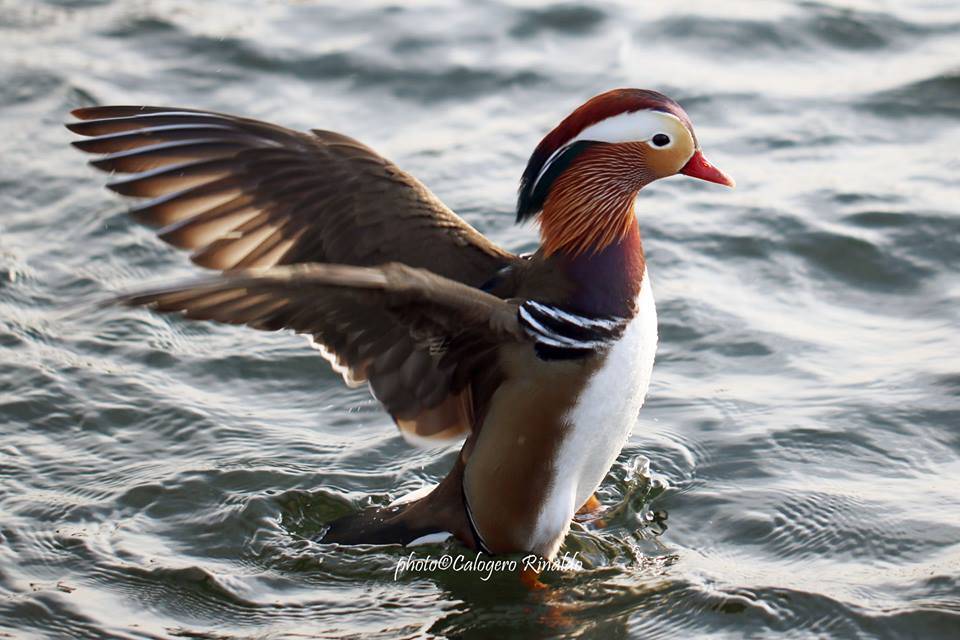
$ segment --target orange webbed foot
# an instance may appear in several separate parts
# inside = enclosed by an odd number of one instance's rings
[[[581,507],[577,510],[576,515],[586,515],[599,510],[602,508],[602,504],[596,496],[596,494],[592,494]]]
[[[594,493],[587,500],[575,513],[575,520],[578,522],[588,522],[600,528],[606,526],[605,521],[600,518],[603,511],[603,506]]]

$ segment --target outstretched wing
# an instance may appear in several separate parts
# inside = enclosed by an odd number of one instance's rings
[[[106,106],[76,109],[73,113],[80,121],[65,125],[72,131],[90,138],[72,143],[81,150],[103,155],[90,163],[103,171],[134,174],[111,182],[107,187],[123,195],[149,199],[132,208],[134,218],[160,228],[158,236],[172,245],[193,250],[192,260],[202,266],[223,270],[309,262],[372,266],[394,261],[421,268],[478,287],[515,257],[493,244],[443,204],[423,184],[363,144],[347,136],[329,131],[298,132],[260,121],[217,113],[165,107]]]
[[[503,342],[527,340],[518,320],[517,304],[421,269],[393,263],[373,268],[315,264],[307,264],[231,272],[170,287],[123,295],[114,301],[131,306],[147,306],[161,312],[180,312],[188,318],[244,325],[268,331],[287,329],[311,335],[337,351],[347,367],[370,380],[376,397],[382,401],[403,430],[405,422],[422,418],[424,407],[437,406],[450,397],[460,397],[472,375],[471,367],[482,366],[486,357]],[[364,317],[355,316],[356,309],[372,310],[403,330],[419,356],[413,358],[406,343],[388,343],[383,336],[369,333]],[[412,432],[426,438],[441,434],[442,430],[430,433]]]
[[[132,208],[134,218],[159,228],[159,237],[172,245],[192,250],[193,262],[222,271],[304,263],[326,263],[370,267],[395,262],[426,270],[457,283],[479,288],[505,266],[519,259],[494,245],[439,201],[424,185],[363,144],[344,135],[326,131],[302,133],[260,121],[211,112],[165,107],[108,106],[78,109],[72,113],[80,120],[66,125],[71,131],[89,137],[73,144],[84,151],[102,155],[90,163],[103,171],[124,174],[107,186],[122,195],[148,199]],[[384,313],[384,295],[330,284],[312,300],[280,286],[280,271],[260,281],[289,296],[287,304],[259,289],[256,297],[234,288],[214,297],[208,283],[184,309],[188,316],[248,323],[249,314],[274,313],[270,318],[255,318],[266,328],[288,327],[312,335],[319,348],[349,384],[367,382],[407,436],[448,438],[466,432],[471,427],[469,371],[483,344],[461,366],[453,362],[455,353],[434,331],[426,342],[397,320],[397,313]],[[468,331],[453,345],[469,356],[466,345],[478,338]],[[233,276],[216,285],[225,288]]]

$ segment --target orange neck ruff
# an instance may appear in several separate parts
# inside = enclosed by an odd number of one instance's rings
[[[646,164],[642,146],[628,143],[601,146],[586,152],[555,181],[545,202],[539,221],[542,247],[546,256],[561,252],[572,257],[598,252],[622,240],[629,234],[635,221],[634,201],[640,189],[652,179],[651,172]]]

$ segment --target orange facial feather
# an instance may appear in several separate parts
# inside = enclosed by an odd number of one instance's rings
[[[634,200],[640,188],[657,177],[655,172],[647,163],[645,144],[632,142],[600,145],[583,153],[555,182],[545,203],[539,219],[543,249],[546,255],[562,252],[572,256],[597,252],[624,238],[631,228],[634,220]]]

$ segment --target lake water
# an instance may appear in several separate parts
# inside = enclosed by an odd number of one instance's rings
[[[754,1],[661,3],[415,2],[0,0],[0,638],[584,637],[685,638],[958,638],[960,624],[960,4],[943,1]],[[545,572],[546,591],[528,592],[512,574],[414,570],[395,577],[400,548],[332,548],[311,541],[326,521],[370,503],[381,504],[445,475],[457,452],[410,449],[365,390],[348,390],[300,337],[183,321],[90,303],[111,292],[200,273],[187,258],[129,220],[61,128],[70,108],[98,103],[163,104],[236,112],[298,128],[323,127],[359,137],[416,175],[472,224],[512,251],[534,249],[536,229],[512,225],[515,189],[526,158],[544,133],[585,98],[615,86],[655,87],[679,99],[690,113],[707,157],[738,180],[736,192],[678,177],[644,190],[637,205],[660,316],[661,343],[651,391],[632,438],[599,493],[610,510],[605,529],[574,528],[562,549],[584,561],[582,570]]]

